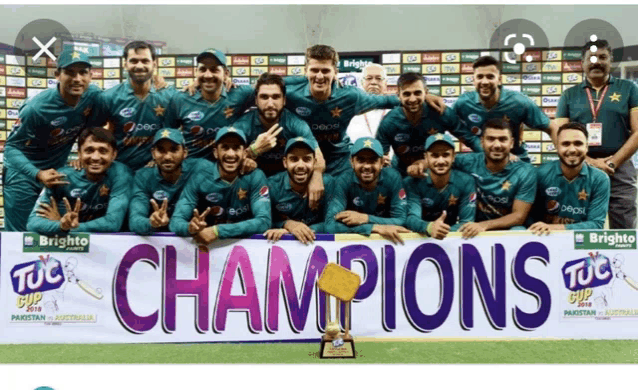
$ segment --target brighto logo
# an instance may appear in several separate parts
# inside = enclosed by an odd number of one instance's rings
[[[593,232],[589,233],[589,239],[590,243],[605,243],[613,246],[617,244],[634,244],[636,240],[635,232],[617,232],[612,233],[604,231],[602,232]]]

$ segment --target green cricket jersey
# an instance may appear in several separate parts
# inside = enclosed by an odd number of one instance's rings
[[[48,89],[25,102],[19,110],[19,117],[9,135],[5,146],[4,157],[5,167],[16,170],[29,177],[35,181],[38,171],[52,168],[57,169],[66,165],[68,156],[78,135],[85,127],[99,124],[94,111],[100,106],[102,90],[90,84],[76,106],[72,107],[66,104],[57,88]]]
[[[350,140],[346,133],[347,128],[353,117],[371,109],[384,108],[392,108],[400,104],[397,95],[386,96],[371,95],[356,87],[351,86],[339,87],[337,83],[333,82],[331,96],[324,102],[318,102],[311,96],[309,80],[304,79],[291,85],[287,80],[286,107],[306,121],[319,145],[326,162],[326,174],[343,169],[344,160],[350,157]]]
[[[414,162],[423,158],[425,141],[431,135],[448,131],[462,139],[473,137],[473,134],[465,135],[459,132],[463,130],[459,126],[460,122],[453,110],[447,108],[442,116],[425,103],[419,123],[415,127],[406,117],[403,107],[396,107],[387,114],[380,123],[376,135],[383,148],[384,154],[388,154],[391,146],[394,151],[395,155],[392,161],[392,167],[398,170],[403,176],[407,176],[407,168]]]
[[[488,119],[503,118],[508,120],[512,126],[514,139],[514,146],[512,153],[527,159],[527,151],[521,144],[519,129],[522,123],[531,128],[540,129],[546,129],[550,124],[550,120],[538,106],[528,97],[522,93],[501,87],[499,101],[489,110],[482,104],[477,91],[467,92],[460,96],[452,108],[461,120],[467,132],[477,135],[468,145],[475,152],[482,151],[479,137],[482,132],[482,126]]]
[[[495,219],[511,214],[514,200],[519,200],[526,203],[534,203],[537,186],[537,174],[535,169],[531,164],[521,161],[510,161],[502,171],[494,173],[487,168],[484,153],[464,153],[456,155],[453,167],[469,174],[475,178],[478,198],[476,218],[476,222]]]
[[[396,225],[403,226],[406,218],[407,195],[403,187],[401,175],[394,169],[390,167],[382,168],[375,190],[367,191],[361,187],[355,173],[352,169],[336,179],[333,199],[329,202],[325,225],[326,230],[331,233],[356,233],[370,235],[374,224]],[[351,210],[369,215],[369,223],[351,227],[335,220],[335,215],[344,210]]]
[[[151,226],[149,218],[153,211],[150,200],[154,199],[160,208],[164,199],[168,199],[167,215],[170,219],[174,212],[175,206],[179,198],[184,187],[195,174],[206,169],[211,169],[208,164],[213,165],[208,160],[194,158],[196,159],[187,159],[182,162],[182,172],[178,180],[174,183],[169,182],[164,179],[161,174],[158,167],[146,167],[142,168],[135,173],[131,202],[129,208],[129,227],[131,231],[140,234],[151,234],[158,231],[169,231],[167,226],[157,229]]]
[[[119,231],[124,220],[129,203],[132,181],[132,172],[123,163],[113,162],[102,179],[97,182],[89,180],[84,169],[79,171],[71,167],[63,167],[58,171],[67,175],[66,179],[71,184],[49,188],[44,188],[38,200],[29,217],[27,229],[42,234],[62,234],[59,221],[54,221],[40,217],[36,213],[40,203],[50,204],[50,197],[53,196],[56,201],[60,215],[63,216],[67,212],[62,198],[66,197],[73,208],[78,197],[82,204],[79,216],[80,226],[74,231],[85,232],[100,232],[111,233]]]
[[[467,174],[452,168],[448,184],[442,189],[435,188],[430,175],[422,179],[406,177],[403,182],[408,198],[408,206],[406,227],[414,232],[425,233],[430,222],[439,218],[444,210],[447,212],[445,223],[451,227],[450,231],[456,231],[464,224],[468,222],[474,222],[476,210],[476,186],[474,178]]]
[[[248,86],[238,86],[227,92],[223,86],[219,100],[212,104],[203,98],[199,90],[192,96],[185,92],[178,92],[173,97],[164,116],[164,126],[171,128],[181,128],[184,136],[189,158],[206,158],[212,160],[212,146],[218,129],[231,125],[255,102],[254,89]]]
[[[594,167],[584,164],[578,176],[568,182],[562,172],[559,160],[542,164],[538,169],[538,184],[534,216],[535,220],[545,222],[549,224],[564,224],[566,229],[571,230],[596,229],[603,229],[610,197],[610,179],[605,173]]]
[[[122,162],[135,171],[143,167],[152,159],[151,150],[153,138],[156,132],[164,126],[164,120],[169,101],[177,91],[170,86],[157,91],[153,85],[145,99],[141,100],[136,96],[129,80],[107,90],[103,94],[103,111],[107,119],[112,122],[115,128],[114,133],[117,143],[118,154],[116,160]]]
[[[609,76],[608,88],[606,92],[597,117],[596,122],[602,123],[602,146],[589,146],[588,155],[595,158],[606,157],[615,154],[627,140],[631,134],[630,119],[630,111],[638,109],[638,86],[631,81]],[[557,108],[556,118],[567,118],[571,121],[585,125],[593,122],[593,117],[586,90],[589,87],[595,108],[598,104],[602,89],[598,91],[594,90],[586,79],[582,82],[564,91],[559,101]]]
[[[265,174],[268,177],[285,170],[283,165],[284,149],[287,141],[292,138],[301,137],[312,141],[316,141],[307,123],[288,110],[284,108],[279,121],[279,125],[283,128],[277,139],[277,144],[273,149],[258,156],[257,161],[258,166]],[[243,131],[246,136],[248,144],[252,144],[260,134],[270,130],[264,128],[259,119],[259,110],[252,110],[244,115],[234,123],[234,127]]]
[[[212,163],[211,167],[195,175],[190,182],[186,184],[178,201],[169,226],[170,230],[180,236],[189,236],[188,225],[196,207],[201,214],[210,206],[211,210],[206,219],[209,227],[217,226],[219,238],[244,237],[263,233],[271,227],[271,206],[266,176],[258,168],[246,175],[237,177],[231,184],[220,177],[217,163]]]
[[[304,194],[299,194],[291,188],[290,179],[287,171],[283,171],[271,176],[268,180],[271,196],[273,224],[273,228],[282,228],[286,220],[292,220],[304,223],[317,233],[327,233],[324,224],[329,203],[333,193],[335,183],[333,178],[329,175],[323,174],[324,191],[324,195],[320,202],[319,207],[314,210],[310,209],[308,199]]]

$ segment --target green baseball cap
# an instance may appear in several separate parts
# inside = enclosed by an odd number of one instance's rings
[[[425,150],[427,151],[434,144],[438,142],[442,142],[447,144],[454,149],[455,146],[452,138],[449,134],[445,133],[446,134],[437,133],[439,134],[435,134],[428,137],[425,144]]]
[[[179,129],[169,128],[164,128],[156,132],[153,142],[153,147],[160,141],[166,139],[176,144],[185,146],[185,140],[182,133]]]
[[[199,63],[203,59],[207,57],[212,57],[218,60],[223,67],[226,67],[226,58],[225,54],[218,50],[213,48],[209,48],[202,52],[196,57],[196,61]]]
[[[59,56],[57,59],[57,69],[63,69],[67,67],[76,63],[83,63],[90,67],[91,67],[90,59],[88,55],[82,52],[78,51],[65,49]]]
[[[235,136],[241,139],[244,144],[248,143],[247,142],[246,137],[243,131],[235,128],[231,126],[232,127],[224,127],[218,130],[214,141],[216,143],[218,143],[223,137],[228,136]]]
[[[383,149],[379,141],[374,138],[370,137],[363,137],[356,140],[353,145],[350,153],[354,156],[361,151],[366,149],[374,151],[379,157],[383,157]]]
[[[309,148],[314,154],[314,152],[317,147],[316,143],[309,139],[300,136],[298,137],[292,138],[288,140],[285,146],[284,153],[285,154],[287,154],[290,149],[294,146],[298,144],[300,144],[305,146]]]

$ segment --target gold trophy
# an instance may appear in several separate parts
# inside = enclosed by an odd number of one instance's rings
[[[355,350],[353,338],[350,334],[350,306],[361,283],[361,279],[359,275],[345,268],[334,263],[329,263],[324,269],[318,281],[318,285],[319,289],[326,293],[326,324],[325,335],[322,336],[320,351],[320,358],[355,358]],[[340,314],[341,302],[345,302],[345,332],[343,335],[340,330]],[[331,313],[330,296],[334,296],[337,300],[336,307],[336,317],[335,322],[331,320]]]

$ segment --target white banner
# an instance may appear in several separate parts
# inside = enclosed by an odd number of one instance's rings
[[[638,268],[635,230],[599,233],[567,232],[540,238],[526,233],[490,234],[466,241],[454,234],[441,242],[408,234],[405,245],[393,245],[387,241],[352,235],[329,236],[309,247],[288,239],[272,244],[256,239],[222,241],[201,250],[188,239],[171,236],[140,237],[129,235],[74,234],[69,237],[48,238],[31,233],[2,233],[0,265],[0,343],[115,343],[318,340],[325,322],[323,300],[317,300],[316,280],[327,262],[336,262],[362,275],[362,284],[352,305],[352,333],[357,337],[398,338],[556,338],[617,339],[638,338]]]

